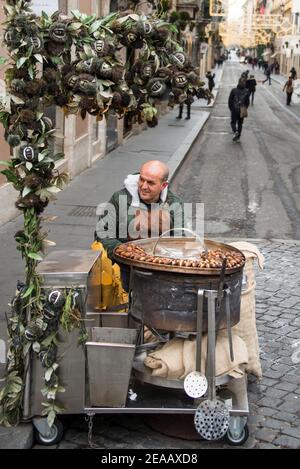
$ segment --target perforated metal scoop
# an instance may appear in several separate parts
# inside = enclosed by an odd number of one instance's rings
[[[230,417],[229,411],[225,404],[219,400],[210,401],[212,400],[204,400],[198,407],[195,413],[194,418],[195,429],[200,435],[203,438],[210,441],[214,441],[222,438],[227,432],[229,427]]]
[[[208,387],[208,383],[206,377],[202,373],[195,371],[190,373],[186,376],[186,377],[184,381],[184,389],[186,393],[189,397],[197,399],[205,395],[206,392]]]
[[[184,381],[184,390],[188,396],[196,399],[202,397],[206,393],[208,386],[208,382],[206,377],[201,371],[201,353],[202,333],[203,313],[203,309],[204,291],[198,288],[197,295],[197,329],[196,352],[196,371],[189,373],[186,377]]]

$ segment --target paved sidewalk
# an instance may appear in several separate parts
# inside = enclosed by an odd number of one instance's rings
[[[283,88],[289,76],[289,74],[285,76],[286,75],[277,74],[273,73],[272,75],[271,73],[271,80],[278,84],[282,86],[282,88]],[[295,81],[294,79],[294,94],[298,96],[300,96],[300,79],[296,79]],[[250,73],[257,74],[259,73],[261,75],[258,81],[261,81],[261,77],[262,76],[264,76],[263,71],[256,68],[253,72],[251,68]]]
[[[294,90],[292,101],[296,104],[299,104],[300,92],[300,79],[297,79],[293,81]],[[287,81],[288,77],[289,76],[278,75],[271,75],[272,80],[281,85],[282,87],[282,89]]]

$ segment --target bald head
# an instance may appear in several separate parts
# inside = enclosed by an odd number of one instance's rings
[[[158,202],[162,191],[168,184],[169,169],[163,162],[156,160],[146,162],[141,168],[140,171],[140,175],[138,188],[140,197],[142,201],[148,204]]]
[[[169,170],[166,164],[158,160],[152,160],[154,161],[149,161],[144,164],[141,168],[140,173],[145,172],[147,172],[150,176],[150,173],[153,177],[157,177],[160,178],[162,182],[167,180],[169,176]]]

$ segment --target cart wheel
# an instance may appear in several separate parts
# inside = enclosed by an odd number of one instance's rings
[[[240,435],[236,437],[231,434],[230,430],[228,430],[226,436],[225,434],[225,439],[228,444],[232,446],[239,446],[245,443],[247,440],[249,436],[249,429],[247,424],[246,424],[243,429]]]
[[[63,436],[63,434],[64,430],[63,425],[60,421],[56,419],[52,426],[48,435],[47,436],[43,435],[36,429],[35,430],[35,438],[38,443],[44,446],[51,446],[56,444],[60,442]]]

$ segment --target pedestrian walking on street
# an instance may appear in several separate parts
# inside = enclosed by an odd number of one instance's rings
[[[287,99],[286,105],[287,103],[288,107],[291,103],[292,96],[294,89],[293,85],[293,81],[292,77],[289,77],[288,81],[286,82],[284,86],[283,91],[286,91]]]
[[[264,81],[261,82],[264,83],[267,81],[269,81],[269,85],[271,85],[271,69],[272,68],[268,67],[265,72],[266,78]]]
[[[250,77],[246,82],[246,87],[249,91],[251,99],[251,104],[253,107],[254,101],[254,96],[256,89],[257,83],[255,78],[254,75],[250,75]]]
[[[231,127],[234,134],[233,141],[238,142],[241,136],[244,119],[247,115],[247,110],[249,106],[249,91],[246,87],[246,82],[244,79],[240,79],[237,87],[231,90],[228,101],[228,105],[231,112]]]
[[[213,89],[215,85],[214,77],[215,79],[215,74],[212,74],[211,71],[208,71],[206,75],[206,77],[208,80],[208,87],[210,92],[212,92]]]
[[[292,78],[292,80],[296,80],[297,78],[297,73],[295,68],[293,66],[292,69],[290,71],[290,78]]]

